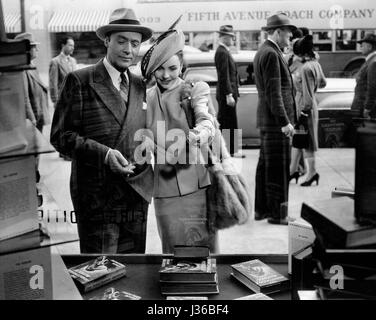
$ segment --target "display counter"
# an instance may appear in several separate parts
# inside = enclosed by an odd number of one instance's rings
[[[96,296],[101,296],[106,289],[112,287],[120,291],[125,291],[139,296],[144,300],[165,300],[165,296],[161,294],[159,282],[159,270],[161,265],[162,259],[171,256],[155,255],[108,255],[109,258],[114,259],[126,265],[127,269],[127,276],[103,286],[93,291],[83,294],[83,299],[88,300]],[[219,288],[220,293],[215,295],[208,295],[209,300],[231,300],[248,295],[254,294],[251,290],[231,277],[231,265],[255,259],[259,259],[288,278],[288,259],[287,255],[213,255],[212,257],[217,259],[217,264]],[[67,268],[95,259],[99,255],[63,255],[62,258]],[[273,299],[280,300],[291,300],[291,294],[289,290],[268,295]]]

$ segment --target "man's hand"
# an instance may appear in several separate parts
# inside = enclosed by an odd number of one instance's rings
[[[236,102],[235,99],[234,99],[232,94],[230,94],[226,96],[226,101],[227,105],[231,107],[235,107],[236,106]]]
[[[135,166],[129,163],[118,150],[112,150],[112,148],[109,152],[106,164],[110,166],[111,171],[117,174],[128,176],[131,174],[134,174],[133,170],[135,169]]]
[[[288,137],[292,137],[294,135],[295,131],[293,125],[289,123],[288,125],[282,128],[282,132]]]
[[[363,113],[363,117],[366,119],[370,119],[371,118],[370,114],[370,110],[366,109],[364,109]]]

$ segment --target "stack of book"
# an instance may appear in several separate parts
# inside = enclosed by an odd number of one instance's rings
[[[169,296],[174,296],[181,295],[185,296],[194,295],[203,295],[218,294],[219,292],[216,259],[209,257],[209,249],[205,247],[175,247],[174,258],[167,258],[163,259],[161,267],[159,271],[161,294]]]
[[[30,42],[27,40],[18,41],[12,40],[6,41],[0,41],[0,70],[15,68],[19,69],[21,66],[25,66],[30,64]]]
[[[354,200],[346,197],[315,202],[311,204],[303,204],[302,211],[302,217],[312,225],[317,239],[313,245],[303,249],[294,255],[292,265],[293,285],[295,293],[299,290],[316,290],[317,296],[321,299],[376,299],[376,226],[369,224],[358,224],[354,214]]]
[[[126,276],[126,266],[118,261],[111,259],[105,256],[100,256],[100,257],[70,268],[68,271],[78,288],[82,293],[85,293],[100,287],[122,277]]]
[[[237,280],[243,284],[256,293],[270,294],[276,292],[282,291],[290,288],[290,284],[289,279],[284,276],[266,264],[256,258],[255,260],[248,261],[238,264],[232,265],[232,276]]]

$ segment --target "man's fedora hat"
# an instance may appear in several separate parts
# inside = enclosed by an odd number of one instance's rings
[[[280,13],[272,16],[267,19],[267,25],[264,27],[262,27],[262,30],[267,31],[271,29],[284,28],[288,28],[292,31],[296,30],[297,28],[296,26],[292,25],[289,19],[286,14],[282,13]]]
[[[32,34],[28,32],[27,32],[19,34],[15,38],[15,40],[29,40],[30,44],[30,45],[35,46],[40,44],[39,42],[35,42],[35,41]]]
[[[365,35],[364,38],[356,42],[360,43],[367,42],[372,44],[376,44],[376,35],[371,33],[369,33]]]
[[[233,26],[231,25],[225,25],[221,26],[219,31],[217,32],[221,35],[228,35],[234,37],[235,37],[235,34],[233,30]]]
[[[125,8],[121,8],[116,10],[111,14],[109,24],[104,26],[99,27],[96,32],[97,36],[103,41],[108,33],[117,32],[125,32],[123,31],[132,32],[136,32],[142,34],[142,42],[143,42],[151,38],[153,31],[149,28],[141,25],[134,12],[132,9]]]

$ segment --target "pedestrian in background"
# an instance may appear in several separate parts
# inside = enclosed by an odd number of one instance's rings
[[[286,61],[283,55],[283,49],[289,46],[292,32],[296,27],[291,24],[287,16],[281,13],[271,16],[267,21],[267,26],[262,29],[268,33],[268,38],[258,51],[254,59],[255,78],[259,98],[258,102],[257,121],[261,140],[259,161],[256,174],[255,220],[261,220],[267,218],[269,223],[288,225],[287,210],[281,210],[281,205],[288,202],[289,186],[290,146],[294,131],[294,125],[296,121],[296,109],[293,86],[293,81]]]
[[[351,108],[354,117],[365,118],[376,117],[376,34],[366,34],[363,39],[362,39],[357,42],[361,44],[363,56],[366,56],[366,60],[359,71],[356,76],[356,83],[354,99]]]
[[[295,42],[294,49],[294,54],[300,59],[301,64],[295,73],[296,100],[299,120],[300,123],[305,124],[308,130],[308,146],[304,150],[304,157],[307,164],[307,172],[306,181],[300,185],[305,187],[310,186],[315,182],[319,184],[320,175],[316,172],[316,159],[315,154],[318,149],[318,123],[319,119],[316,95],[318,89],[326,87],[326,79],[320,64],[314,51],[313,38],[310,34]],[[295,178],[297,183],[300,176],[298,170],[298,164],[301,151],[292,147],[292,158],[290,172],[291,173],[290,180]]]
[[[21,33],[14,38],[17,40],[24,40],[26,39],[30,41],[31,48],[30,52],[31,58],[31,65],[35,69],[27,70],[25,72],[25,102],[27,110],[31,109],[35,120],[35,124],[38,130],[42,133],[44,125],[50,124],[51,121],[49,112],[48,99],[48,90],[46,86],[42,81],[39,73],[34,64],[34,60],[37,58],[37,54],[38,50],[37,46],[39,43],[35,42],[31,33]]]
[[[64,37],[61,41],[61,51],[59,55],[53,58],[50,63],[49,70],[49,83],[50,95],[52,102],[56,105],[64,80],[68,73],[75,71],[77,68],[77,63],[76,59],[71,56],[73,54],[75,46],[74,38],[67,36],[69,37]]]
[[[228,135],[226,131],[223,132],[227,146],[229,146],[231,156],[244,158],[244,156],[238,153],[238,136],[237,103],[239,96],[239,77],[236,64],[229,49],[234,45],[235,35],[232,25],[225,25],[220,27],[219,34],[219,45],[215,54],[215,62],[218,78],[216,92],[216,97],[218,104],[218,120],[221,130],[230,130]]]

